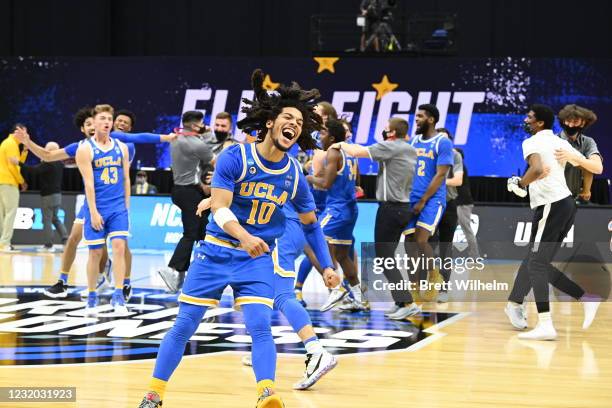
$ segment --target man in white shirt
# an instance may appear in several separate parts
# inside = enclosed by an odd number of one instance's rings
[[[583,303],[585,314],[583,329],[588,328],[593,320],[600,302],[585,302],[583,289],[557,269],[552,266],[551,261],[574,222],[576,206],[565,180],[564,172],[566,161],[555,159],[555,150],[560,149],[580,155],[568,142],[556,136],[551,130],[554,120],[554,113],[549,106],[535,104],[530,107],[525,122],[525,128],[532,136],[524,141],[522,146],[523,156],[530,166],[522,178],[515,176],[508,180],[508,190],[522,197],[526,197],[528,185],[531,208],[535,210],[529,252],[522,264],[515,279],[514,286],[505,310],[513,326],[519,329],[527,329],[527,322],[523,299],[533,287],[538,313],[538,324],[533,330],[519,334],[519,338],[535,340],[555,340],[557,335],[551,320],[548,282]]]

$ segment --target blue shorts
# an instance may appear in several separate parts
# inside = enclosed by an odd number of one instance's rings
[[[420,213],[409,221],[403,232],[404,235],[414,234],[417,226],[428,231],[433,235],[444,212],[446,205],[446,201],[433,197],[428,200],[428,201]],[[412,208],[417,202],[410,201],[410,208]]]
[[[274,267],[271,255],[267,254],[253,258],[244,250],[227,241],[219,239],[211,235],[207,235],[194,252],[194,260],[190,265],[182,291],[178,298],[180,302],[209,307],[217,306],[224,290],[229,285],[233,288],[235,305],[240,306],[244,304],[263,304],[273,309],[274,289]]]
[[[327,207],[322,215],[321,224],[327,242],[336,245],[353,245],[353,231],[357,220],[358,212],[356,205],[348,205],[345,207]]]
[[[274,279],[274,288],[275,298],[280,295],[289,293],[293,295],[296,274],[295,269],[295,261],[303,252],[304,247],[306,243],[303,231],[299,220],[287,219],[285,232],[277,241],[277,245],[272,254],[275,274]]]
[[[84,205],[82,205],[73,222],[75,224],[84,224],[85,222],[85,214],[86,206]]]
[[[83,232],[84,242],[91,249],[101,248],[105,243],[107,238],[112,240],[117,238],[126,240],[129,235],[129,218],[127,209],[123,209],[123,210],[106,214],[101,214],[104,222],[103,225],[103,229],[99,231],[94,230],[91,224],[91,218],[88,213],[86,214]]]

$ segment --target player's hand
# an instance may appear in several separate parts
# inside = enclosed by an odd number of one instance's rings
[[[104,222],[102,217],[98,211],[95,211],[90,213],[91,219],[91,224],[93,229],[97,231],[101,231],[103,228]]]
[[[338,286],[341,282],[339,275],[332,269],[330,268],[326,268],[323,272],[323,277],[326,287],[330,288],[334,288]]]
[[[24,181],[23,183],[19,185],[19,188],[21,192],[25,192],[28,188],[28,184]]]
[[[247,251],[247,252],[252,258],[256,258],[266,253],[270,253],[270,249],[266,242],[259,238],[247,233],[244,237],[240,239],[240,246]]]
[[[365,196],[365,194],[363,188],[360,186],[356,186],[355,189],[355,194],[356,198],[360,198]]]
[[[424,202],[420,200],[420,201],[415,204],[412,209],[411,208],[413,214],[418,215],[423,209],[425,205],[425,202]]]
[[[521,179],[521,178],[517,176],[513,176],[507,180],[507,189],[508,191],[513,193],[519,197],[523,198],[527,196],[527,191],[525,188],[521,187],[519,183]]]
[[[591,191],[584,191],[580,193],[579,196],[582,200],[589,202],[591,198]]]
[[[160,141],[163,142],[172,142],[176,140],[178,136],[176,133],[171,133],[169,134],[162,134],[160,137]]]
[[[203,212],[211,208],[211,197],[201,200],[197,207],[196,214],[198,216],[202,216]]]
[[[309,160],[305,162],[303,166],[304,170],[305,171],[309,173],[312,167],[312,160]]]
[[[25,145],[30,141],[30,137],[25,128],[21,127],[17,127],[13,134],[17,139],[19,142]]]
[[[578,156],[572,152],[569,151],[564,149],[555,149],[554,155],[556,160],[560,162],[568,162],[573,165],[577,165],[579,160],[579,156]]]

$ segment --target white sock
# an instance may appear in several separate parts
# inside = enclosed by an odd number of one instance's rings
[[[510,307],[516,308],[521,306],[521,304],[511,301],[509,301],[508,304]]]
[[[324,350],[322,345],[320,341],[317,339],[318,340],[309,341],[309,342],[305,344],[306,352],[309,354],[319,354],[323,352]]]
[[[550,312],[545,312],[541,313],[538,313],[538,321],[539,323],[543,323],[552,322],[552,320]]]

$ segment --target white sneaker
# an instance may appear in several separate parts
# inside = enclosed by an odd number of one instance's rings
[[[169,267],[168,267],[158,270],[158,273],[166,285],[170,293],[177,293],[179,288],[179,275],[177,271]]]
[[[343,311],[352,312],[369,311],[370,307],[369,302],[366,301],[362,302],[352,298],[346,295],[345,299],[339,307],[339,309]],[[348,302],[346,301],[348,298]]]
[[[448,292],[444,291],[439,291],[436,299],[437,303],[448,303],[449,297]]]
[[[98,312],[97,310],[97,306],[93,306],[87,305],[85,309],[85,316],[88,317],[97,317]]]
[[[391,308],[384,312],[384,316],[388,317],[393,314],[394,314],[399,310],[401,306],[397,305],[398,304],[393,304],[393,305]]]
[[[517,338],[524,340],[556,340],[557,336],[557,333],[552,323],[552,319],[547,321],[539,321],[535,328],[527,332],[519,333]]]
[[[242,357],[241,361],[243,365],[247,366],[252,367],[252,358],[251,354],[250,354]]]
[[[323,353],[313,354],[307,354],[306,365],[305,371],[302,380],[294,384],[293,389],[300,390],[305,390],[309,388],[327,373],[337,366],[337,359],[333,355],[326,351],[321,352]]]
[[[120,294],[114,293],[111,299],[111,306],[113,307],[115,315],[118,316],[126,316],[130,314],[125,304],[124,298],[123,297],[123,293]]]
[[[344,288],[340,287],[332,290],[326,302],[318,309],[322,312],[328,311],[334,307],[344,299],[344,297],[348,295],[348,292]]]
[[[594,319],[601,302],[597,301],[584,302],[583,300],[582,304],[584,309],[584,318],[582,327],[584,330],[588,329],[591,325]]]
[[[403,320],[408,317],[416,315],[422,312],[421,308],[415,303],[413,303],[409,306],[400,307],[395,313],[389,315],[388,318],[394,320]]]
[[[527,320],[523,313],[524,305],[514,305],[508,302],[504,309],[504,310],[509,319],[512,326],[520,330],[525,330],[528,326]]]

